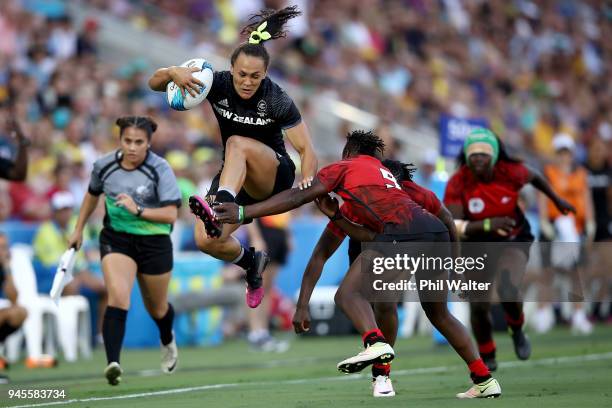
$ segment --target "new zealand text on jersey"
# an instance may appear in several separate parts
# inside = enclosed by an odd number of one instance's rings
[[[274,119],[268,118],[264,119],[260,118],[256,118],[245,116],[240,116],[235,113],[220,107],[215,104],[213,104],[214,109],[216,110],[218,114],[227,119],[237,122],[252,125],[268,125],[274,122]]]

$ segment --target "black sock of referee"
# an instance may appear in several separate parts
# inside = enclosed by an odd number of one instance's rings
[[[165,346],[172,342],[173,338],[172,330],[174,315],[174,310],[172,304],[168,302],[168,309],[166,313],[162,318],[154,320],[159,330],[161,343]]]
[[[108,363],[115,362],[119,363],[121,349],[124,336],[127,314],[127,310],[111,306],[107,306],[104,317],[102,331],[106,353]]]
[[[15,327],[11,325],[7,322],[0,326],[0,343],[4,342],[5,339],[10,335],[19,329],[19,326]]]

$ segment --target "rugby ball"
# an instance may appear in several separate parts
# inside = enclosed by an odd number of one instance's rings
[[[193,76],[201,81],[205,85],[200,88],[200,92],[194,97],[187,92],[185,96],[183,96],[179,87],[172,81],[169,82],[166,89],[167,102],[172,109],[180,111],[188,110],[198,105],[205,99],[209,92],[213,81],[213,69],[211,64],[202,58],[195,58],[187,61],[180,65],[182,67],[197,67],[201,70],[192,73]]]

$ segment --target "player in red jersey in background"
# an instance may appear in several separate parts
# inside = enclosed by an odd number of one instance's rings
[[[464,147],[460,159],[461,166],[448,182],[445,193],[444,202],[454,216],[458,232],[465,242],[504,242],[509,244],[504,246],[500,254],[494,254],[495,260],[488,259],[487,264],[495,265],[495,270],[487,273],[499,273],[502,284],[497,287],[505,314],[506,323],[510,329],[516,355],[521,360],[527,360],[531,353],[531,346],[522,329],[524,321],[522,302],[518,301],[519,295],[516,285],[516,277],[524,274],[528,259],[530,245],[533,240],[529,224],[517,203],[520,189],[528,182],[544,193],[563,214],[576,210],[571,205],[559,197],[541,175],[518,160],[509,157],[502,143],[489,129],[478,128],[471,131],[464,142]],[[490,303],[486,298],[471,302],[471,322],[473,332],[478,344],[480,354],[491,372],[497,369],[497,363],[495,358],[496,348],[492,333],[492,323],[490,313]]]
[[[246,218],[254,218],[289,211],[333,191],[338,194],[351,209],[351,220],[344,218],[339,210],[334,213],[332,220],[353,237],[361,241],[370,241],[374,239],[380,242],[406,241],[429,242],[449,242],[449,231],[437,218],[421,208],[401,188],[389,170],[385,168],[380,161],[385,144],[371,132],[355,131],[348,135],[341,161],[329,165],[319,171],[311,187],[304,189],[294,188],[277,194],[262,202],[244,207],[231,203],[225,203],[214,207],[218,220],[224,223],[240,223]],[[337,366],[339,370],[348,373],[357,372],[371,364],[386,364],[394,358],[394,351],[378,326],[371,305],[361,291],[363,277],[361,271],[362,255],[359,255],[346,274],[335,296],[335,301],[362,335],[365,350],[357,355],[341,361]],[[448,312],[445,301],[421,303],[431,321],[446,338],[468,365],[474,384],[467,392],[456,395],[460,398],[497,397],[502,393],[498,382],[492,378],[484,362],[480,359],[465,327]]]

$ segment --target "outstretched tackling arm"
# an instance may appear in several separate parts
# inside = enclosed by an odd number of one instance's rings
[[[225,203],[213,207],[218,220],[223,223],[235,224],[240,222],[245,218],[256,218],[283,213],[299,207],[304,204],[312,201],[317,197],[327,193],[326,187],[316,179],[315,179],[311,187],[301,190],[298,188],[294,188],[283,191],[263,201],[256,204],[245,206],[241,218],[238,205],[234,203]]]

